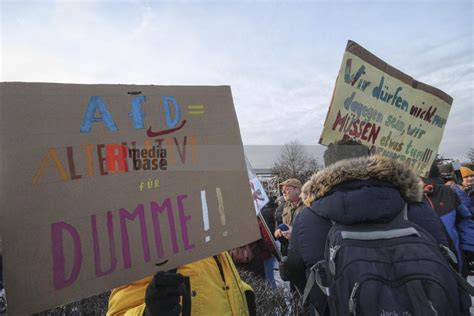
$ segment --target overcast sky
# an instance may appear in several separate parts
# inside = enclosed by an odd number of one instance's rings
[[[388,63],[418,80],[441,89],[452,96],[454,100],[440,149],[445,156],[464,159],[469,148],[473,146],[474,123],[473,106],[474,71],[473,36],[473,1],[313,1],[309,2],[293,1],[182,1],[178,2],[138,1],[43,1],[15,2],[1,1],[1,81],[178,85],[231,85],[243,140],[245,145],[279,145],[295,139],[307,145],[317,145],[347,40],[352,39]]]

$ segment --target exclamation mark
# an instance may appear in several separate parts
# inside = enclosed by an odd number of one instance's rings
[[[209,231],[209,218],[207,202],[206,198],[206,194],[205,190],[201,190],[201,200],[203,219],[204,229],[206,232]],[[210,237],[208,234],[205,238],[205,241],[208,242],[210,241]]]
[[[224,204],[221,190],[218,186],[216,189],[216,191],[218,202],[218,207],[220,218],[220,219],[222,226],[225,226],[226,224],[226,217],[225,215]],[[227,237],[228,233],[229,232],[225,231],[221,234],[225,237]]]

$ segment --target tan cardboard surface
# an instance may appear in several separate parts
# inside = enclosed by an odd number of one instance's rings
[[[0,181],[4,269],[9,315],[23,315],[41,311],[57,305],[87,297],[152,274],[159,270],[167,270],[252,241],[260,237],[249,187],[239,128],[229,87],[189,87],[167,86],[48,84],[44,83],[1,83],[0,131],[1,149]],[[157,170],[145,170],[145,160],[133,163],[133,141],[137,150],[146,150],[147,159],[154,150],[155,158],[150,158],[149,169],[155,164]],[[107,122],[104,109],[111,115]]]

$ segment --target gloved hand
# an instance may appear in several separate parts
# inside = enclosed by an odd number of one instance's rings
[[[143,316],[176,316],[181,313],[180,296],[186,295],[186,289],[183,276],[174,272],[166,272],[162,271],[156,273],[146,290],[145,297],[146,308]]]

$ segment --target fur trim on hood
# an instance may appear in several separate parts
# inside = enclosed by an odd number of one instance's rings
[[[309,207],[313,201],[323,197],[336,186],[342,183],[353,180],[363,180],[374,179],[388,182],[394,185],[399,190],[402,197],[408,202],[418,202],[422,201],[423,195],[423,191],[419,178],[410,167],[406,166],[395,160],[382,156],[376,155],[342,160],[323,169],[312,176],[310,180],[306,182],[302,188],[302,196],[305,196],[304,202]]]

